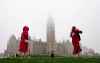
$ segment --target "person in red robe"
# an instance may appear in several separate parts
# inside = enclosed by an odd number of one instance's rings
[[[74,26],[73,25],[72,30],[70,35],[72,39],[72,43],[74,50],[73,51],[73,55],[78,55],[79,57],[79,55],[82,50],[80,46],[80,43],[79,43],[81,39],[80,35],[82,32],[82,31],[78,29]]]
[[[28,26],[24,26],[23,29],[23,31],[21,35],[21,38],[19,46],[19,51],[21,55],[26,55],[26,54],[28,51],[28,40],[29,34],[28,36],[29,27]]]

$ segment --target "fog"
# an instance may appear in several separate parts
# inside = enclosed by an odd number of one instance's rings
[[[74,25],[76,26],[83,31],[83,34],[81,35],[82,39],[81,42],[82,46],[85,46],[89,48],[93,48],[95,51],[100,52],[100,38],[99,40],[100,35],[100,31],[98,27],[100,27],[99,25],[100,21],[99,23],[100,17],[99,19],[100,13],[100,1],[98,0],[0,0],[0,44],[0,52],[3,52],[7,45],[7,42],[12,34],[13,34],[17,37],[16,38],[20,37],[21,31],[22,33],[22,28],[24,25],[28,25],[30,29],[29,33],[32,38],[38,38],[36,39],[42,38],[43,41],[47,40],[46,39],[46,23],[48,19],[49,15],[51,15],[55,23],[56,39],[57,41],[64,40],[70,40],[69,34],[70,34],[71,27]]]

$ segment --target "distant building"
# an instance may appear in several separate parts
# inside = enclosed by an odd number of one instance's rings
[[[18,51],[18,41],[14,35],[12,35],[8,41],[7,48],[7,50],[5,50],[5,55],[7,56],[11,56],[15,55]]]
[[[82,55],[87,56],[92,56],[96,55],[96,53],[93,49],[85,47],[82,47]]]
[[[48,55],[52,53],[52,51],[55,55],[62,56],[71,56],[72,54],[73,48],[71,42],[69,40],[61,42],[57,43],[59,42],[56,42],[55,37],[55,25],[53,21],[53,18],[50,16],[47,22],[47,33],[46,31],[47,35],[47,41],[45,41],[45,42],[40,39],[38,40],[32,40],[30,36],[29,42],[29,46],[30,50],[28,53],[31,55],[46,55],[44,54]],[[9,40],[7,45],[7,49],[5,50],[5,54],[3,55],[9,56],[13,56],[17,54],[18,52],[18,48],[20,40],[21,39],[15,39],[17,38],[13,35],[12,35]],[[86,53],[85,50],[85,48],[83,48],[83,52],[84,50],[83,55],[88,53],[86,49]]]
[[[55,25],[52,17],[50,16],[47,22],[47,51],[50,56],[51,53],[55,53],[55,45],[56,47],[55,43],[56,45],[55,36]]]

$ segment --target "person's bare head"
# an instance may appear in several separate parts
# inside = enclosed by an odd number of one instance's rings
[[[73,31],[77,28],[75,26],[72,26],[72,31]]]

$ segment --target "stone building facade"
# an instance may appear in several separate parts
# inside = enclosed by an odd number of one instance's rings
[[[30,51],[28,53],[31,55],[50,55],[52,52],[53,51],[55,55],[62,56],[71,56],[72,54],[73,47],[72,46],[71,42],[68,40],[60,42],[57,42],[55,39],[55,25],[52,17],[50,16],[47,22],[47,29],[46,34],[47,38],[46,39],[48,40],[44,41],[40,40],[42,39],[33,40],[29,39],[28,43],[29,41],[29,45]],[[18,52],[18,48],[20,40],[21,39],[15,39],[17,38],[13,35],[12,35],[9,40],[7,45],[7,49],[5,51],[5,55],[8,56],[12,56],[16,55],[19,51]]]

